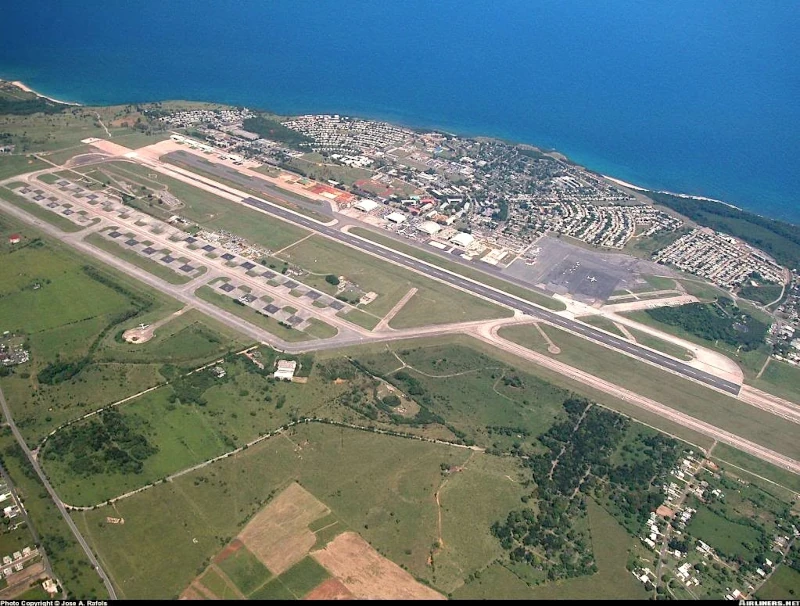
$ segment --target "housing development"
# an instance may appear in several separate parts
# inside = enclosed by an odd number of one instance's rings
[[[587,170],[552,150],[338,115],[277,116],[250,108],[181,102],[91,108],[50,102],[41,111],[8,115],[3,142],[14,149],[0,158],[0,399],[5,424],[0,434],[0,559],[0,598],[363,599],[550,599],[555,598],[784,599],[800,590],[800,451],[796,438],[800,417],[800,282],[789,260],[694,221],[640,190]],[[0,100],[41,105],[40,97],[0,83]]]

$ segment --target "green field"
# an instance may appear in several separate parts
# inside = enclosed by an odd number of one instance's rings
[[[771,359],[767,367],[764,371],[760,378],[749,381],[755,387],[791,401],[795,403],[800,403],[800,368],[778,360]]]
[[[98,248],[107,251],[125,261],[132,264],[169,283],[177,285],[185,284],[195,278],[183,274],[179,274],[171,269],[133,251],[125,248],[115,242],[108,239],[98,233],[91,233],[83,240]]]
[[[644,275],[643,277],[652,288],[654,290],[670,290],[676,288],[676,283],[674,279],[662,276],[648,275]]]
[[[428,576],[427,556],[436,532],[436,512],[433,492],[441,477],[441,464],[458,465],[465,463],[470,451],[451,447],[310,423],[250,448],[242,453],[115,503],[115,509],[127,522],[123,525],[106,524],[107,508],[73,513],[75,519],[99,553],[123,598],[177,596],[204,566],[204,561],[217,553],[270,498],[295,479],[331,508],[332,512],[392,560],[407,567],[414,575]],[[171,552],[171,566],[163,566],[163,553]]]
[[[554,356],[547,353],[547,344],[533,325],[501,328],[500,336],[620,385],[635,392],[758,443],[793,457],[800,456],[800,448],[793,436],[793,430],[780,418],[688,380],[683,379],[645,363],[550,326],[541,327],[561,349],[561,353]],[[632,414],[636,418],[642,418],[637,414]]]
[[[323,277],[330,274],[341,276],[356,284],[365,292],[374,291],[380,296],[362,309],[380,317],[387,313],[413,286],[420,289],[389,323],[395,329],[442,323],[503,317],[511,315],[510,311],[426,277],[321,237],[312,237],[294,246],[279,256],[313,273],[301,279],[309,285],[329,294],[336,294],[335,287],[327,283]]]
[[[277,579],[266,584],[253,594],[249,596],[249,599],[254,600],[278,600],[282,601],[289,600],[294,600],[295,596],[281,583]]]
[[[717,463],[735,475],[742,475],[743,479],[759,484],[764,490],[778,494],[784,499],[790,498],[795,494],[800,494],[800,476],[789,471],[779,468],[724,444],[716,444],[712,454]],[[767,482],[751,476],[750,473],[766,478]],[[746,470],[749,474],[743,474],[738,468]],[[736,467],[730,468],[726,463]]]
[[[352,234],[388,247],[421,260],[503,291],[509,294],[556,311],[566,309],[564,304],[544,294],[520,287],[482,272],[445,259],[433,253],[427,252],[416,247],[405,244],[394,239],[367,229],[357,227],[350,230]]]
[[[687,531],[697,538],[705,542],[720,553],[730,557],[740,556],[747,559],[751,557],[755,546],[759,544],[761,533],[750,526],[732,522],[713,512],[705,506],[701,505],[687,527]]]
[[[211,591],[220,599],[225,600],[237,599],[238,597],[235,591],[230,585],[216,570],[212,568],[206,571],[204,575],[201,577],[200,582]]]
[[[3,155],[0,164],[0,181],[10,177],[22,174],[45,169],[50,165],[33,156],[9,155]]]
[[[301,598],[310,591],[322,582],[330,577],[327,571],[311,557],[307,556],[277,578],[296,598]]]
[[[254,309],[239,304],[229,297],[218,293],[215,289],[208,286],[202,286],[194,292],[196,296],[257,326],[275,335],[288,342],[296,342],[308,340],[312,337],[306,333],[280,325],[275,319],[256,312]]]
[[[796,599],[796,595],[800,595],[800,572],[786,565],[781,565],[772,575],[768,581],[759,589],[756,595],[757,599],[774,600],[785,600]]]
[[[681,360],[691,360],[694,356],[687,349],[639,330],[632,328],[628,328],[629,332],[635,337],[637,343],[656,350]]]
[[[218,566],[238,588],[243,594],[248,595],[252,593],[271,578],[271,574],[267,568],[245,547],[241,547],[231,556],[218,563]]]

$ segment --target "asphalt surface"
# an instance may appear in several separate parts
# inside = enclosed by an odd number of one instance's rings
[[[55,491],[24,440],[13,419],[3,393],[0,388],[0,405],[7,422],[20,447],[25,454],[34,470],[64,519],[92,565],[105,585],[111,599],[118,599],[115,590],[109,578],[99,563],[67,511],[63,503]]]
[[[674,359],[576,321],[563,317],[552,311],[539,307],[487,286],[449,272],[382,246],[338,230],[269,203],[250,197],[243,200],[246,204],[334,239],[453,285],[467,290],[496,302],[575,333],[579,334],[667,369],[734,395],[738,395],[741,385],[720,378]]]

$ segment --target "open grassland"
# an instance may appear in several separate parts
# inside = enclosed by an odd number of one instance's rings
[[[110,253],[119,258],[138,267],[155,276],[171,284],[177,285],[186,283],[192,280],[193,278],[184,274],[179,274],[171,269],[133,251],[125,248],[113,241],[111,241],[98,233],[91,233],[84,240],[93,246]]]
[[[735,347],[720,341],[709,341],[687,331],[678,326],[674,326],[655,320],[643,310],[621,314],[631,319],[686,340],[719,352],[737,362],[744,372],[745,380],[751,380],[756,376],[769,354],[769,346],[763,345],[757,349],[750,351],[740,351]]]
[[[789,499],[800,492],[800,476],[779,468],[724,444],[717,444],[714,448],[712,454],[714,460],[729,473],[740,476],[745,480],[754,482],[768,492],[774,493],[785,499]],[[759,479],[759,476],[767,480]]]
[[[794,424],[788,424],[781,418],[746,404],[735,399],[622,354],[550,326],[542,325],[543,329],[561,349],[561,353],[557,355],[548,354],[545,343],[535,326],[526,325],[501,329],[500,336],[615,383],[630,390],[768,447],[792,457],[800,457],[800,447],[794,437]]]
[[[230,328],[215,321],[194,309],[179,316],[175,316],[157,329],[152,339],[143,343],[127,343],[121,337],[121,332],[128,328],[136,328],[141,322],[146,324],[168,318],[173,314],[154,313],[151,318],[144,315],[121,326],[117,334],[107,336],[102,342],[97,355],[98,359],[104,361],[139,363],[151,363],[158,362],[176,365],[187,370],[201,365],[223,355],[229,351],[243,348],[252,343],[244,337]]]
[[[701,448],[709,448],[714,442],[711,438],[644,410],[639,407],[556,372],[542,367],[485,343],[465,336],[447,335],[447,336],[412,339],[390,344],[373,344],[350,347],[339,352],[319,352],[317,356],[319,362],[338,356],[343,352],[355,358],[365,355],[373,355],[382,354],[387,351],[400,351],[406,349],[446,346],[460,346],[489,357],[494,361],[492,365],[506,365],[510,368],[518,368],[552,385],[589,398],[598,403],[650,425]],[[388,361],[385,372],[397,369],[402,365],[398,362],[394,367],[387,357]],[[546,350],[546,344],[543,340],[541,349]]]
[[[434,559],[435,567],[434,585],[449,594],[464,584],[464,579],[472,572],[482,570],[504,554],[498,541],[490,532],[491,525],[502,518],[504,513],[519,507],[520,499],[527,492],[523,485],[525,475],[517,461],[511,458],[475,454],[467,461],[463,468],[444,480],[439,488],[442,522],[442,543],[435,551]],[[470,520],[470,529],[464,527],[465,520]]]
[[[786,565],[781,565],[772,575],[768,581],[759,590],[756,595],[757,599],[770,600],[786,600],[795,599],[800,593],[800,572]]]
[[[382,553],[418,576],[427,574],[429,549],[436,536],[436,513],[433,493],[441,478],[441,464],[458,465],[466,461],[469,451],[445,446],[310,423],[268,440],[241,453],[114,504],[114,509],[105,508],[73,514],[81,528],[85,529],[121,594],[126,598],[177,596],[214,556],[269,499],[295,479],[327,505],[337,517],[356,530]],[[105,523],[108,514],[126,518],[124,526]],[[163,566],[163,553],[172,553],[171,566]]]
[[[245,547],[241,547],[232,555],[219,562],[217,565],[244,595],[249,595],[270,579],[271,575],[270,571]]]
[[[2,464],[12,478],[18,493],[36,529],[56,575],[63,584],[67,595],[74,598],[84,598],[88,595],[98,600],[107,597],[107,593],[101,580],[86,557],[55,505],[36,476],[7,427],[0,431],[0,455],[2,455]]]
[[[76,224],[66,218],[25,199],[5,187],[0,186],[0,198],[23,210],[29,214],[50,224],[65,232],[76,232],[85,228]]]
[[[509,294],[556,311],[565,310],[565,305],[559,301],[541,293],[517,286],[506,281],[496,278],[477,269],[470,268],[443,258],[433,253],[422,250],[417,247],[408,245],[386,236],[364,228],[357,227],[350,230],[352,234],[388,247],[421,260],[503,291]]]
[[[472,295],[337,243],[318,237],[312,237],[297,244],[279,256],[313,273],[302,278],[307,284],[330,294],[336,294],[336,288],[325,281],[325,275],[342,276],[366,292],[375,292],[380,296],[363,308],[374,315],[385,315],[413,286],[419,289],[412,299],[403,307],[390,323],[393,328],[404,328],[432,324],[503,317],[511,316],[511,311],[497,306]]]
[[[644,275],[643,277],[653,290],[670,290],[676,288],[676,283],[674,279],[662,276],[648,275]]]
[[[762,534],[756,529],[747,525],[733,522],[713,512],[704,505],[700,505],[688,526],[687,531],[697,538],[705,542],[720,553],[730,558],[738,557],[747,558],[751,557],[754,545],[758,544]]]
[[[50,165],[33,156],[11,155],[2,155],[0,158],[0,181],[10,177],[47,168]]]
[[[492,564],[473,580],[454,592],[453,597],[457,599],[490,599],[500,595],[508,599],[548,599],[645,599],[647,594],[643,587],[626,569],[628,553],[635,541],[613,517],[593,501],[589,499],[588,504],[590,535],[598,569],[596,574],[536,586],[522,578],[510,568],[498,563]]]
[[[138,472],[132,472],[109,465],[99,472],[92,472],[88,462],[99,461],[105,455],[101,445],[90,452],[62,446],[49,440],[42,452],[44,465],[64,500],[74,505],[89,506],[140,487],[239,447],[263,434],[276,429],[297,416],[314,416],[341,388],[331,390],[314,376],[303,386],[272,381],[243,356],[238,356],[231,362],[222,363],[227,373],[224,380],[215,379],[208,371],[150,392],[117,408],[123,420],[132,431],[144,437],[157,452],[139,459],[144,463]],[[72,432],[73,440],[78,440],[85,428],[97,423],[97,418],[91,418],[59,432]]]
[[[210,286],[202,286],[194,292],[196,296],[218,307],[235,315],[256,326],[262,328],[288,342],[296,342],[308,340],[312,337],[304,332],[281,325],[276,319],[258,313],[255,309],[238,304],[230,297],[220,294]]]
[[[760,378],[752,380],[751,383],[754,387],[794,402],[800,404],[800,368],[778,360],[771,359],[767,367],[764,371]]]

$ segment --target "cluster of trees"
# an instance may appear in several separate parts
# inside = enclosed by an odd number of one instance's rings
[[[102,412],[89,422],[72,425],[53,435],[48,441],[43,455],[50,460],[67,461],[71,470],[79,476],[88,476],[103,473],[118,473],[122,474],[141,473],[144,461],[158,452],[158,448],[149,442],[145,436],[132,428],[129,420],[118,411],[111,409]]]
[[[282,143],[293,149],[310,150],[310,143],[314,140],[309,137],[287,127],[275,120],[268,118],[262,114],[254,117],[243,120],[243,129],[257,134],[264,138]]]
[[[10,97],[0,96],[0,114],[29,115],[40,113],[51,114],[60,113],[66,109],[66,105],[56,103],[40,97],[29,99],[17,99]]]
[[[791,268],[800,268],[800,231],[792,224],[763,217],[716,202],[684,198],[660,192],[648,192],[645,194],[657,203],[672,209],[700,224],[732,235],[770,254],[776,261]]]
[[[694,335],[712,341],[720,341],[747,351],[756,349],[763,344],[768,329],[767,325],[741,310],[729,299],[721,297],[714,303],[692,303],[676,307],[664,307],[645,310],[647,314],[654,319],[669,325],[679,327]]]
[[[205,392],[214,385],[221,382],[225,382],[229,380],[229,375],[219,378],[212,374],[208,370],[204,370],[187,375],[177,377],[171,384],[173,392],[169,397],[169,402],[172,403],[179,401],[184,404],[195,404],[200,406],[204,406],[208,403],[204,396]]]

